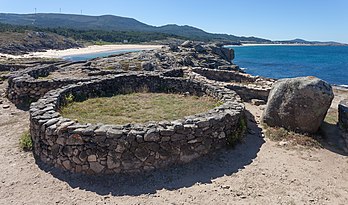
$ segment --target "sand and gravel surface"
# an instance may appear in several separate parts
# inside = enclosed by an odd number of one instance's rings
[[[249,104],[245,104],[249,112],[249,133],[243,141],[233,149],[222,150],[192,163],[163,170],[131,176],[123,175],[104,177],[89,177],[72,174],[47,167],[35,161],[32,153],[21,151],[18,144],[21,133],[28,129],[28,112],[19,110],[3,96],[6,82],[0,84],[1,101],[0,108],[0,204],[162,204],[343,204],[348,204],[348,157],[340,151],[326,145],[321,149],[281,146],[277,143],[262,137],[261,129],[253,121],[258,122],[262,111],[257,107]]]

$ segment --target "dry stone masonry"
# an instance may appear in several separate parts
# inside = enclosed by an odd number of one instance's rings
[[[244,115],[244,107],[239,96],[233,91],[220,87],[215,84],[189,79],[171,77],[150,73],[131,73],[100,77],[88,82],[80,82],[75,85],[70,85],[50,91],[43,97],[36,102],[31,104],[30,111],[30,131],[34,145],[34,154],[44,162],[69,171],[88,174],[104,174],[137,172],[164,167],[178,163],[185,163],[208,153],[216,149],[223,147],[239,138],[245,128]],[[189,93],[196,96],[209,95],[221,101],[221,105],[209,111],[173,121],[150,122],[143,124],[110,125],[102,124],[81,124],[70,119],[63,118],[58,110],[67,103],[67,99],[73,97],[77,102],[94,97],[109,96],[136,91],[145,86],[151,92]]]
[[[345,152],[347,152],[348,154],[348,99],[345,99],[340,102],[338,106],[338,116],[339,114],[338,125],[340,129],[342,138],[345,142]]]
[[[50,90],[58,88],[63,86],[80,82],[86,82],[95,79],[101,75],[110,75],[132,71],[154,71],[163,73],[164,76],[171,76],[182,77],[182,71],[180,72],[181,67],[186,66],[200,66],[214,69],[239,70],[238,66],[234,65],[232,61],[234,57],[234,50],[213,45],[203,45],[192,42],[188,42],[182,46],[178,46],[174,53],[168,46],[158,50],[151,50],[113,55],[108,57],[93,59],[89,61],[69,62],[57,62],[50,65],[41,65],[34,67],[29,67],[14,74],[9,77],[9,85],[7,91],[7,97],[15,104],[21,107],[25,107],[37,100]]]
[[[236,91],[239,96],[245,101],[250,101],[254,99],[262,100],[262,101],[266,102],[268,98],[269,93],[273,84],[274,84],[275,80],[247,74],[240,70],[224,70],[210,69],[197,67],[192,69],[192,71],[210,80],[224,82],[222,86],[232,90]]]
[[[18,72],[10,76],[8,80],[7,96],[13,103],[21,107],[26,107],[32,102],[36,101],[46,93],[51,90],[62,87],[66,85],[73,84],[80,82],[85,82],[97,79],[99,75],[100,76],[111,75],[116,74],[125,73],[125,71],[119,70],[110,70],[88,69],[84,69],[78,73],[75,67],[66,69],[65,67],[80,63],[69,63],[61,65],[50,65],[31,67]],[[182,69],[169,69],[167,70],[159,71],[162,75],[167,76],[178,77],[182,77],[183,73]],[[58,76],[51,78],[47,76],[54,72],[59,72]],[[74,72],[70,70],[74,69]]]
[[[338,122],[341,129],[347,131],[348,133],[348,99],[344,99],[346,100],[342,100],[339,104],[338,106],[339,116],[339,122]]]
[[[65,85],[73,84],[78,82],[89,81],[95,79],[95,77],[79,78],[50,79],[46,78],[50,73],[59,69],[59,67],[55,65],[50,65],[48,66],[40,66],[26,69],[15,74],[9,77],[8,81],[7,96],[13,103],[20,106],[28,104],[37,100],[50,90],[55,89],[61,87]]]

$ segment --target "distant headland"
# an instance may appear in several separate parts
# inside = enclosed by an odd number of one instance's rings
[[[181,26],[174,24],[170,24],[162,26],[154,26],[143,23],[135,19],[111,15],[93,16],[70,14],[44,13],[28,14],[0,13],[0,39],[4,39],[1,44],[2,49],[0,53],[19,54],[23,54],[23,52],[32,52],[50,49],[63,49],[79,47],[89,44],[113,44],[117,43],[128,44],[135,44],[152,42],[150,44],[167,44],[175,42],[182,43],[183,41],[190,40],[206,42],[217,42],[223,45],[269,45],[282,45],[286,44],[295,45],[303,45],[342,46],[346,44],[335,42],[330,42],[308,41],[300,39],[281,41],[274,41],[262,38],[254,37],[237,36],[228,34],[223,34],[209,33],[201,29],[187,25]],[[37,42],[41,42],[34,45],[27,45],[27,42],[22,42],[11,37],[21,35],[21,39],[25,39],[26,35],[22,35],[24,33],[34,37]],[[56,39],[59,39],[59,45],[53,45]],[[32,32],[43,32],[38,35]],[[54,39],[52,41],[44,39]],[[8,44],[13,47],[8,48]]]

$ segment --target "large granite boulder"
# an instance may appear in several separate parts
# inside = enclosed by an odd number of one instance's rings
[[[181,44],[182,47],[189,48],[193,47],[193,42],[191,41],[186,41]]]
[[[198,44],[194,46],[195,51],[199,53],[203,53],[206,52],[206,49],[201,45]]]
[[[346,100],[342,100],[339,104],[338,106],[339,118],[339,124],[340,128],[344,130],[344,131],[348,131],[348,99],[344,99]]]
[[[153,62],[149,61],[145,61],[141,63],[141,66],[142,70],[149,71],[153,71],[157,68],[156,67]]]
[[[173,43],[169,44],[169,50],[174,52],[178,52],[179,50],[178,45]]]
[[[220,47],[215,46],[211,47],[213,53],[217,54],[218,55],[223,59],[231,63],[235,56],[234,54],[234,50],[230,48]]]
[[[289,130],[304,133],[315,133],[319,128],[330,106],[334,96],[331,86],[324,81],[315,77],[297,77],[299,78],[284,79],[277,81],[272,88],[269,95],[267,104],[262,117],[263,122],[272,127],[283,127]]]

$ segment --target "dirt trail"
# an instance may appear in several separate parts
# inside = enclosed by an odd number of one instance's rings
[[[198,161],[186,165],[174,167],[137,176],[89,177],[71,174],[47,167],[35,162],[32,154],[20,151],[18,144],[19,138],[22,132],[28,129],[28,113],[17,109],[2,96],[0,110],[0,204],[347,204],[348,198],[348,157],[330,149],[308,149],[283,147],[262,137],[261,130],[253,121],[258,121],[261,114],[260,108],[246,103],[247,108],[255,117],[249,116],[249,133],[242,143],[231,149],[222,150],[212,155],[205,157]],[[3,93],[6,83],[0,85],[0,92]],[[7,104],[11,107],[6,109],[2,107]]]

